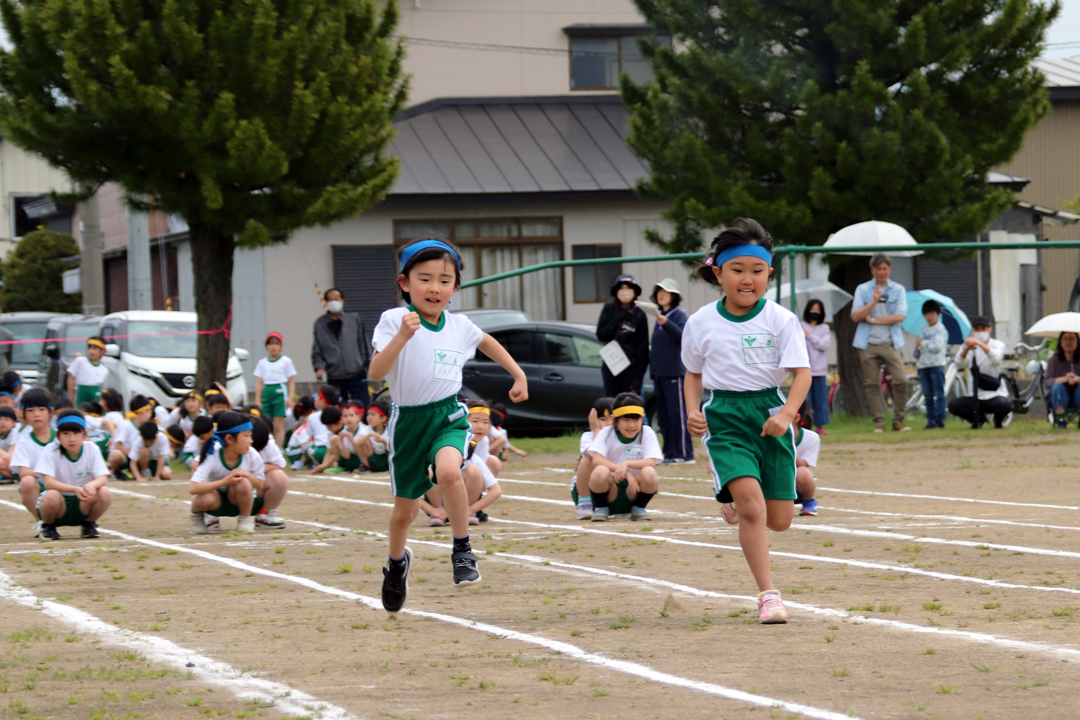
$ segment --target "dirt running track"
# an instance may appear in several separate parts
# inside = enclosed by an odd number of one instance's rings
[[[734,533],[719,518],[704,464],[665,468],[652,523],[578,523],[566,492],[573,457],[541,456],[509,461],[491,520],[472,536],[481,556],[482,586],[454,590],[448,563],[449,530],[416,525],[409,611],[392,618],[378,607],[389,497],[387,475],[296,477],[282,514],[290,521],[286,531],[192,538],[187,534],[186,481],[111,484],[119,494],[98,541],[33,542],[14,486],[0,487],[0,607],[0,717],[111,718],[292,717],[353,718],[844,718],[1076,718],[1080,672],[1080,447],[1067,438],[999,442],[986,431],[971,441],[827,445],[822,450],[818,518],[797,518],[791,532],[771,536],[775,577],[793,615],[788,625],[764,627],[754,623],[753,586]]]

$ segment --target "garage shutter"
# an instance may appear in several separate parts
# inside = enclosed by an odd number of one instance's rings
[[[961,310],[969,316],[978,315],[977,266],[975,259],[965,260],[958,263],[946,264],[940,261],[927,258],[918,258],[916,265],[916,290],[931,289],[953,299]]]
[[[363,320],[368,340],[370,340],[375,327],[384,311],[397,306],[398,301],[394,279],[396,275],[395,249],[393,245],[351,245],[353,246],[333,246],[334,278],[335,286],[343,292],[346,311],[359,313]]]

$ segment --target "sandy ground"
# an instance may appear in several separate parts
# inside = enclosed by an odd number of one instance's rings
[[[76,529],[61,529],[64,541],[32,541],[26,511],[1,504],[0,569],[7,578],[0,622],[0,717],[111,718],[265,717],[450,718],[747,718],[766,717],[963,718],[1074,717],[1080,655],[1080,521],[1080,448],[1072,437],[1003,441],[986,431],[968,441],[924,440],[903,445],[825,444],[818,469],[820,514],[771,537],[775,577],[793,616],[786,626],[756,624],[753,582],[739,550],[736,532],[721,521],[705,465],[664,467],[651,523],[577,522],[566,491],[575,457],[546,455],[508,462],[491,522],[474,529],[484,580],[478,587],[454,589],[448,562],[450,532],[418,522],[413,536],[414,570],[408,611],[392,618],[378,607],[389,497],[387,475],[296,476],[282,513],[290,522],[284,531],[191,538],[187,533],[186,482],[111,484],[119,494],[98,541],[75,540]],[[194,671],[161,654],[132,650],[130,643],[161,638],[199,658]],[[245,678],[281,684],[249,702]],[[89,615],[130,634],[100,634],[87,624]],[[15,487],[2,486],[0,500],[18,502]]]

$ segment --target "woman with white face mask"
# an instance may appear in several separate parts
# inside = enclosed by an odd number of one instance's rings
[[[949,412],[971,423],[973,429],[979,429],[987,420],[987,416],[992,414],[995,428],[1001,428],[1006,418],[1012,411],[1012,402],[1009,398],[1006,384],[1001,380],[1002,367],[1005,351],[1005,343],[991,337],[992,319],[981,316],[971,318],[972,332],[958,351],[956,361],[958,368],[973,367],[974,393],[971,397],[954,398],[948,405]]]
[[[344,296],[340,290],[333,288],[324,293],[326,313],[318,318],[314,325],[311,361],[319,382],[326,382],[337,387],[342,401],[351,399],[365,407],[369,404],[369,394],[367,384],[367,367],[370,361],[370,351],[368,337],[359,313],[344,312]]]

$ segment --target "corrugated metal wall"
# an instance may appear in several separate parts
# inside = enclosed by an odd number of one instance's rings
[[[1080,101],[1054,101],[1051,113],[1027,134],[1023,148],[1014,160],[998,170],[1002,172],[1032,179],[1030,183],[1017,198],[1056,209],[1066,209],[1065,204],[1080,195]],[[1048,290],[1044,295],[1044,312],[1048,314],[1066,310],[1069,295],[1080,271],[1080,250],[1046,250],[1042,253],[1043,281]],[[1044,227],[1044,233],[1049,241],[1080,240],[1080,224],[1057,227]]]

